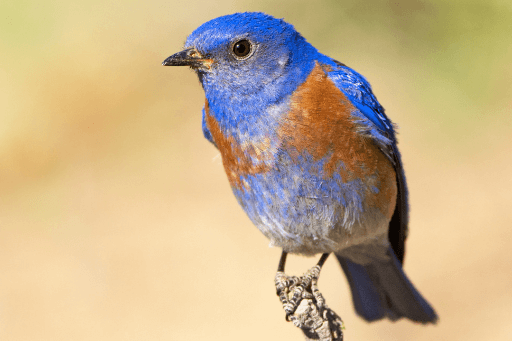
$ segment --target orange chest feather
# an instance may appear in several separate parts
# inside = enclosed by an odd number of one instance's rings
[[[306,151],[317,160],[329,157],[324,167],[324,176],[330,177],[335,171],[339,171],[345,182],[354,178],[362,178],[374,173],[379,165],[385,158],[382,153],[369,138],[357,133],[358,128],[351,113],[356,109],[344,95],[327,76],[321,66],[317,64],[305,82],[292,95],[289,113],[284,118],[279,134],[285,143],[285,148],[299,154]],[[343,167],[339,167],[341,163]]]

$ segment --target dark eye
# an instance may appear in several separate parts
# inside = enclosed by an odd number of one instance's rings
[[[237,42],[233,45],[233,52],[236,57],[242,59],[250,54],[251,50],[251,43],[247,40],[244,39]]]

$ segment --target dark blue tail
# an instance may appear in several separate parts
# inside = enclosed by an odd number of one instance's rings
[[[390,248],[391,258],[387,261],[377,261],[364,265],[360,265],[353,262],[347,258],[337,255],[336,256],[344,271],[348,279],[352,293],[354,305],[357,313],[367,321],[373,321],[381,319],[385,317],[395,320],[404,317],[417,322],[426,323],[435,323],[437,320],[437,315],[429,304],[414,287],[408,279],[403,271],[400,263]]]

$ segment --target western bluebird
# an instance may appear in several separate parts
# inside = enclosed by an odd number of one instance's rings
[[[300,35],[291,24],[263,13],[238,13],[214,19],[200,26],[187,38],[184,50],[167,58],[162,65],[176,66],[185,65],[196,71],[206,96],[202,125],[204,136],[219,150],[234,195],[251,220],[272,243],[283,249],[282,268],[287,253],[307,255],[334,253],[349,280],[356,312],[369,322],[386,317],[394,320],[404,317],[423,323],[436,322],[436,313],[409,281],[402,268],[408,225],[408,195],[405,177],[393,124],[387,117],[365,78],[347,66],[319,52]]]

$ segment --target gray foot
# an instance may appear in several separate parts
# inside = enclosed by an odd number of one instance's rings
[[[294,325],[302,330],[308,340],[335,341],[342,341],[344,328],[342,320],[336,313],[326,306],[324,297],[320,292],[317,284],[321,268],[321,264],[310,269],[302,276],[288,276],[282,271],[277,271],[275,279],[276,290],[285,311],[287,321],[291,321]]]

